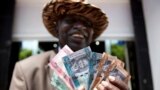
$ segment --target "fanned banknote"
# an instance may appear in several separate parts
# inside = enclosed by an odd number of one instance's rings
[[[110,62],[110,67],[106,67],[106,66],[107,65],[103,65],[102,71],[103,69],[103,74],[104,74],[100,82],[103,80],[106,80],[107,77],[112,74],[112,71],[114,76],[116,73],[117,73],[118,76],[118,72],[117,72],[114,73],[115,70],[122,71],[123,74],[126,80],[126,75],[130,75],[124,70],[124,63],[116,57],[114,56],[108,55],[108,59],[107,62]],[[105,68],[103,67],[105,66]],[[107,68],[108,68],[108,69],[107,70]],[[124,75],[124,73],[125,73],[125,74]]]
[[[51,83],[56,89],[57,90],[70,90],[67,86],[65,82],[59,77],[59,74],[58,76],[56,72],[53,72],[53,75],[51,79]]]
[[[104,53],[100,62],[99,61],[99,66],[97,68],[97,72],[96,76],[93,81],[90,87],[90,90],[91,90],[95,87],[97,87],[103,80],[107,80],[105,79],[109,77],[107,76],[112,76],[116,77],[125,82],[129,82],[128,81],[130,78],[130,76],[128,72],[124,70],[126,69],[122,68],[124,67],[124,64],[121,60],[117,59],[117,57],[110,55],[106,53]]]
[[[99,86],[99,82],[100,84],[103,79],[104,81],[104,78],[109,76],[109,73],[115,65],[116,59],[116,57],[114,57],[106,53],[103,53],[103,56],[99,64],[98,65],[96,74],[94,79],[90,87],[92,90],[95,86],[96,88],[98,84]]]
[[[68,75],[67,71],[66,70],[62,59],[63,57],[72,53],[74,52],[66,45],[56,54],[57,55],[53,57],[55,58],[52,58],[49,64],[49,65],[52,69],[52,63],[53,65],[55,61],[56,63],[59,67],[61,67],[61,68],[63,71],[64,72]]]
[[[73,52],[66,44],[57,54],[54,58],[52,58],[49,65],[54,72],[53,75],[51,83],[57,90],[76,90],[79,86],[83,85],[85,86],[85,90],[93,90],[94,87],[98,87],[96,86],[103,81],[101,80],[106,80],[110,74],[111,77],[112,76],[116,77],[123,81],[127,83],[131,77],[128,72],[124,69],[124,63],[115,56],[110,55],[106,53],[100,54],[102,53],[92,52],[90,47],[89,46],[75,52]]]
[[[86,90],[87,88],[88,80],[87,82],[89,75],[89,61],[91,58],[92,53],[90,52],[92,52],[90,48],[91,47],[87,47],[85,48],[84,48],[73,53],[67,56],[63,57],[64,63],[65,66],[68,73],[71,77],[74,83],[75,88],[77,88],[81,85],[85,85]]]
[[[108,67],[110,63],[109,62],[107,63],[106,61],[108,57],[109,56],[105,53],[103,53],[102,58],[98,64],[96,72],[96,74],[91,85],[90,84],[90,89],[93,89],[95,86],[96,88],[96,86],[100,81],[102,78],[102,73],[105,66],[104,66],[106,63],[107,67]]]
[[[124,69],[122,69],[124,68],[118,65],[116,66],[115,66],[109,74],[111,76],[113,76],[125,82],[125,83],[129,83],[128,82],[131,77],[128,72]]]
[[[117,65],[119,65],[123,67],[124,69],[124,62],[123,62],[120,60],[115,56],[113,56],[108,54],[108,60],[116,60]]]
[[[54,71],[53,74],[51,84],[55,86],[53,87],[55,87],[59,90],[74,90],[73,82],[72,81],[70,77],[64,73],[62,69],[56,64],[57,63],[53,61],[52,64],[52,70]]]
[[[100,61],[102,57],[102,54],[101,53],[93,52],[92,51],[92,56],[90,61],[89,62],[89,75],[88,86],[88,90],[89,90],[89,88],[95,76],[97,69],[98,64]]]

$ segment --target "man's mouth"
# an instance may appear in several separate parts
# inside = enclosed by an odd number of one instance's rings
[[[76,38],[79,38],[84,39],[85,38],[84,35],[80,34],[73,34],[72,36]]]

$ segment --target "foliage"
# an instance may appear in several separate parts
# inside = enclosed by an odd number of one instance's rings
[[[25,59],[26,58],[32,55],[32,50],[26,49],[21,49],[21,50],[19,54],[19,60]]]
[[[118,56],[116,57],[123,61],[125,61],[125,50],[124,45],[113,44],[112,46],[111,44],[111,54],[114,56]]]

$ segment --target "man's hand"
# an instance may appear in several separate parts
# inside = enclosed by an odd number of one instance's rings
[[[120,80],[112,76],[109,76],[108,80],[104,81],[103,81],[98,85],[99,86],[93,89],[95,90],[129,90],[128,84],[123,82],[123,81]]]
[[[110,77],[105,81],[103,81],[98,85],[99,86],[93,89],[95,90],[129,90],[128,84],[112,76],[108,76]],[[79,86],[81,87],[77,90],[85,90],[85,87],[83,86]]]

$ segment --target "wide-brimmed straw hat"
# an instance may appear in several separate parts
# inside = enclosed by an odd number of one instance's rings
[[[101,11],[102,10],[90,4],[88,4],[86,0],[52,0],[46,4],[43,10],[42,16],[44,24],[47,29],[53,36],[57,37],[56,25],[58,20],[63,16],[68,15],[75,15],[84,16],[82,17],[86,18],[92,23],[94,31],[93,37],[93,41],[94,40],[105,30],[108,25],[108,19],[106,15]]]

